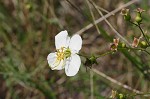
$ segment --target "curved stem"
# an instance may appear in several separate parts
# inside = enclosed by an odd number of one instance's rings
[[[147,43],[150,47],[149,41],[144,33],[143,29],[141,28],[140,24],[137,24],[131,21],[129,21],[130,23],[138,27],[140,30]]]
[[[141,31],[141,32],[149,46],[150,46],[149,42],[145,34],[144,33],[144,32],[140,25],[138,25],[138,26]]]

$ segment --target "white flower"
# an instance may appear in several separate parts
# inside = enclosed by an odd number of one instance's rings
[[[82,37],[81,39],[80,35],[76,34],[70,38],[68,35],[68,33],[65,29],[65,31],[61,31],[60,33],[55,36],[55,45],[57,52],[51,53],[49,54],[47,58],[49,66],[50,66],[52,70],[60,70],[65,69],[65,72],[67,76],[72,76],[76,75],[79,70],[81,64],[81,60],[78,54],[77,54],[81,48],[82,46]]]

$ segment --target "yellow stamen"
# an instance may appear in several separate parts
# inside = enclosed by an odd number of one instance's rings
[[[60,49],[57,49],[56,56],[56,61],[54,63],[55,67],[51,68],[53,69],[57,67],[61,62],[63,59],[63,63],[62,66],[66,65],[65,64],[64,60],[66,59],[65,53],[66,49],[65,47],[61,47]]]

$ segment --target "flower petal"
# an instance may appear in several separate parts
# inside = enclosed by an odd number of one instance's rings
[[[78,53],[82,46],[82,38],[79,36],[81,35],[75,34],[71,39],[70,41],[69,48],[74,51],[76,52],[74,53]]]
[[[57,61],[56,53],[50,53],[47,57],[48,63],[51,69],[54,70],[62,70],[64,68],[65,62],[66,61],[61,60],[63,61]]]
[[[55,36],[55,45],[56,49],[60,49],[62,47],[68,47],[70,40],[70,36],[69,38],[68,33],[65,29],[64,31],[62,31]]]
[[[75,54],[71,56],[70,59],[66,64],[65,68],[65,72],[67,76],[72,76],[76,75],[79,70],[81,64],[81,60],[79,56],[76,54]]]

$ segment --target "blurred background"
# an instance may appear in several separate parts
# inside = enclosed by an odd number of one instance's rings
[[[52,71],[48,65],[47,60],[47,55],[51,52],[55,52],[54,38],[56,34],[63,30],[67,30],[71,36],[89,24],[93,23],[92,13],[96,19],[102,18],[94,7],[91,2],[87,3],[87,0],[0,0],[0,99],[89,99],[91,94],[90,87],[90,69],[86,69],[84,65],[85,60],[86,59],[82,58],[83,65],[82,63],[80,70],[76,76],[72,77],[66,77],[64,70],[58,71]],[[133,88],[143,92],[150,92],[150,76],[143,71],[150,70],[150,57],[146,53],[137,51],[123,52],[118,52],[111,55],[108,55],[98,59],[98,65],[93,65],[93,69],[94,68],[100,71],[116,80]],[[101,21],[98,25],[97,30],[94,26],[83,33],[81,35],[83,39],[83,46],[81,52],[87,55],[95,54],[96,55],[109,51],[110,43],[112,42],[112,38],[116,38],[117,36],[111,28],[107,24],[105,21]],[[133,37],[137,37],[141,34],[138,28],[126,22],[123,17],[119,12],[115,13],[108,18],[107,19],[114,28],[127,40],[132,43]],[[111,94],[111,90],[116,90],[111,84],[111,82],[107,82],[102,78],[98,75],[94,73],[93,80],[94,95],[94,99],[104,99],[108,98]],[[131,14],[134,19],[135,13],[135,9],[139,7],[146,10],[143,14],[143,22],[142,26],[149,34],[150,28],[150,0],[140,0],[140,2],[136,2],[132,4],[127,7],[131,10]],[[97,7],[99,7],[104,15],[110,14],[110,12],[133,0],[93,0],[92,2],[96,4]],[[150,99],[138,96],[136,99]],[[122,89],[116,89],[120,92],[122,92]]]

